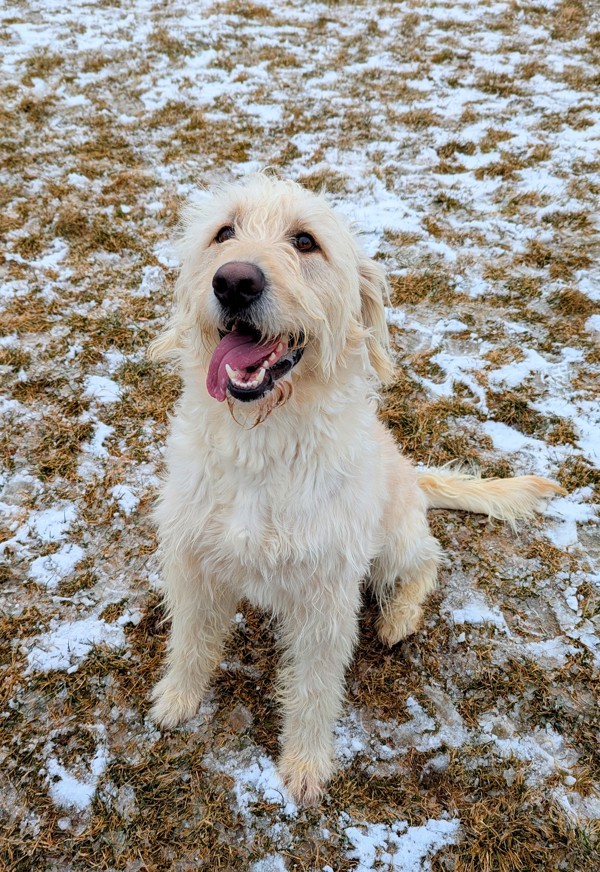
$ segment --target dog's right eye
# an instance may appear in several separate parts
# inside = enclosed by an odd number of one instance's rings
[[[235,233],[233,226],[228,225],[221,228],[218,232],[215,237],[215,241],[218,243],[222,243],[234,237]]]
[[[293,244],[298,251],[305,253],[309,253],[318,249],[318,246],[314,238],[309,233],[300,233],[293,238]]]

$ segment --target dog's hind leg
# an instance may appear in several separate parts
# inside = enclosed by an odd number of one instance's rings
[[[165,602],[172,622],[167,657],[167,672],[154,688],[150,697],[154,702],[150,715],[153,721],[162,727],[170,728],[193,717],[206,691],[212,674],[220,661],[223,642],[232,625],[238,598],[231,590],[206,579],[196,569],[190,557],[184,562],[181,558],[165,565]]]
[[[424,601],[435,588],[437,581],[439,558],[433,557],[414,566],[411,570],[405,569],[396,582],[395,588],[390,597],[381,602],[381,613],[377,626],[379,638],[386,644],[392,646],[418,630],[421,621]]]
[[[391,507],[385,520],[386,534],[384,547],[372,565],[369,582],[380,604],[381,614],[378,623],[378,635],[385,644],[392,646],[417,630],[421,620],[423,602],[436,586],[438,569],[443,556],[441,547],[436,539],[431,535],[427,521],[425,500],[418,491],[411,500],[400,500]]]

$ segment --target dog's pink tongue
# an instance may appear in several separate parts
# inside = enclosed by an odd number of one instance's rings
[[[233,331],[225,336],[214,351],[210,363],[206,383],[209,394],[220,402],[225,400],[228,377],[226,369],[227,364],[233,369],[240,370],[258,364],[274,352],[281,341],[279,337],[269,344],[259,344],[252,337]]]

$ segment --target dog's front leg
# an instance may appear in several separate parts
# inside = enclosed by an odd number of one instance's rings
[[[284,723],[281,741],[282,747],[279,769],[284,782],[297,801],[311,804],[318,800],[332,772],[334,756],[333,747],[333,722],[340,712],[344,694],[344,672],[351,659],[357,637],[357,618],[360,601],[359,579],[355,579],[345,589],[323,590],[307,597],[307,602],[294,604],[284,615],[283,626],[286,647],[283,666],[279,679],[279,690],[284,712]]]
[[[212,674],[220,661],[223,643],[235,614],[238,597],[232,590],[192,572],[179,564],[168,571],[165,600],[172,622],[167,659],[167,672],[154,688],[150,697],[154,702],[150,715],[153,721],[162,727],[171,728],[193,716],[206,692]]]

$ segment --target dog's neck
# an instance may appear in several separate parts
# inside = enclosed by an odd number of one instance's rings
[[[344,464],[350,462],[361,442],[359,432],[367,433],[372,426],[377,404],[376,392],[370,385],[366,391],[364,373],[345,373],[343,379],[333,379],[327,382],[297,384],[286,402],[274,408],[262,422],[256,423],[259,412],[257,404],[235,403],[231,412],[226,402],[219,403],[207,393],[205,386],[197,377],[197,370],[184,373],[184,391],[180,404],[180,416],[184,419],[186,432],[221,463],[258,472],[268,467],[292,466],[300,457],[319,458],[319,463]],[[346,446],[344,436],[345,431],[353,435]]]

